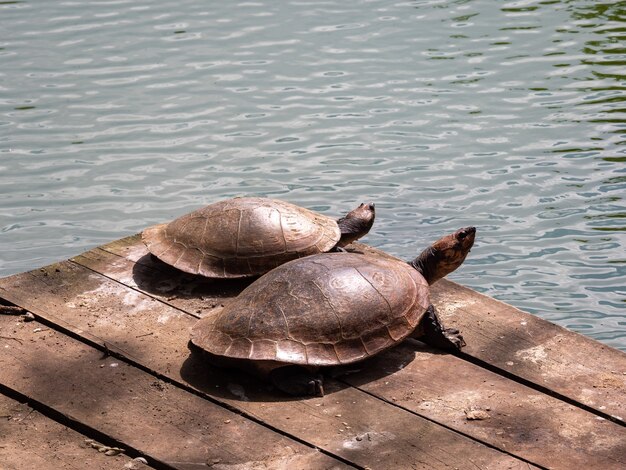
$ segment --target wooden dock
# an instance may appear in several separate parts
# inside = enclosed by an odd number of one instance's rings
[[[151,258],[137,235],[99,247],[67,261],[0,280],[0,303],[21,307],[35,316],[21,314],[18,308],[3,309],[0,326],[0,469],[119,468],[190,469],[323,469],[356,468],[385,469],[626,469],[626,354],[446,280],[433,285],[434,302],[445,325],[461,329],[468,346],[458,355],[442,353],[413,340],[327,380],[325,397],[301,399],[289,398],[244,373],[215,369],[190,356],[187,345],[190,329],[198,318],[220,308],[244,288],[247,283],[204,280],[185,275]]]

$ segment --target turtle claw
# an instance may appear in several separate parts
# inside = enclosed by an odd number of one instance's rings
[[[453,349],[459,350],[466,345],[462,335],[460,334],[459,330],[451,328],[442,330],[443,336],[450,342]]]
[[[319,397],[323,397],[325,393],[324,392],[323,382],[320,377],[315,379],[311,380],[308,385],[309,385],[310,389],[313,393],[310,393],[310,395],[318,396]]]
[[[466,345],[465,341],[459,331],[454,328],[443,328],[436,314],[432,304],[426,311],[422,321],[423,331],[423,337],[419,337],[420,340],[431,346],[446,350],[459,350]]]
[[[299,367],[286,366],[276,369],[270,374],[270,378],[273,384],[280,390],[292,396],[324,396],[323,377],[319,374],[313,374]]]

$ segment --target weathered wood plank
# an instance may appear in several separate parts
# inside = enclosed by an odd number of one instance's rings
[[[73,263],[65,262],[30,273],[15,276],[0,281],[0,295],[44,318],[67,327],[83,336],[98,342],[105,342],[112,351],[117,351],[148,368],[183,384],[188,384],[215,400],[227,404],[276,428],[360,466],[376,468],[466,468],[469,464],[486,468],[528,468],[526,463],[426,420],[355,389],[331,380],[327,383],[328,396],[307,400],[291,400],[268,390],[266,386],[247,376],[207,367],[195,358],[189,358],[186,349],[189,330],[196,320],[180,311]]]
[[[104,357],[100,351],[36,322],[25,323],[0,315],[0,328],[3,332],[0,343],[3,353],[0,357],[0,380],[4,385],[73,419],[99,431],[156,460],[181,469],[203,468],[215,464],[245,468],[317,468],[332,469],[345,468],[345,465],[313,449],[274,432],[242,416],[185,391],[112,357]]]
[[[438,353],[416,341],[409,340],[384,356],[375,358],[359,372],[345,377],[347,382],[395,404],[501,449],[509,451],[515,455],[547,468],[565,470],[579,468],[603,470],[610,468],[626,468],[626,428],[562,401],[476,366],[456,357]]]
[[[122,453],[115,455],[105,455],[89,445],[87,437],[41,414],[27,405],[0,394],[0,467],[4,470],[29,470],[36,469],[45,470],[72,469],[81,470],[87,468],[95,470],[108,470],[112,468],[135,470],[152,468]]]
[[[623,420],[626,416],[626,354],[622,352],[450,281],[443,279],[431,288],[433,302],[446,326],[459,328],[467,343],[463,353],[540,386],[618,420]],[[108,273],[127,285],[132,285],[168,303],[201,315],[213,306],[217,306],[234,296],[245,283],[233,285],[218,282],[219,289],[215,289],[215,281],[205,281],[182,275],[151,257],[137,235],[102,246],[102,249],[137,263],[133,276],[129,276],[121,260],[117,278],[115,265],[109,268]],[[352,246],[362,251],[382,252],[363,244],[356,243]],[[162,276],[153,277],[154,271],[145,269],[150,267],[162,272]]]
[[[626,429],[550,396],[527,387],[453,356],[424,348],[414,341],[412,346],[405,346],[374,359],[359,373],[347,377],[347,382],[389,401],[499,448],[509,451],[522,458],[547,467],[569,469],[584,465],[590,468],[604,469],[620,463],[626,464]],[[151,269],[149,260],[144,260],[145,266],[135,266],[128,260],[123,261],[97,250],[75,259],[76,261],[114,278],[130,283],[134,286],[154,291],[149,284],[161,285],[164,280],[154,269],[161,268],[158,264]],[[181,309],[195,309],[195,297],[177,296],[172,286],[179,282],[176,273],[167,272],[169,301]],[[204,281],[204,286],[196,285],[196,295],[211,297],[211,283]],[[489,415],[487,419],[466,419],[481,416],[480,411]],[[185,279],[181,284],[189,288],[189,281]],[[134,272],[132,281],[125,273]]]
[[[539,318],[521,311],[511,306],[444,279],[433,286],[433,301],[446,325],[460,329],[467,343],[463,353],[531,382],[621,421],[626,417],[626,354],[618,350]]]

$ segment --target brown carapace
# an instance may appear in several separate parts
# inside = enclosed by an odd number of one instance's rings
[[[167,224],[162,224],[144,229],[142,239],[151,253],[161,260],[185,272],[212,278],[236,278],[260,275],[290,260],[328,251],[364,236],[370,229],[374,220],[374,204],[362,204],[339,221],[307,209],[280,200],[254,197],[243,197],[220,201],[180,217]]]
[[[414,336],[437,347],[458,349],[465,343],[457,330],[444,329],[439,322],[429,299],[429,285],[438,278],[454,270],[462,263],[473,244],[476,229],[469,227],[442,238],[424,251],[414,262],[407,263],[381,255],[350,253],[325,253],[289,262],[260,277],[223,309],[200,320],[192,329],[191,344],[203,351],[213,364],[240,367],[264,375],[283,391],[294,395],[323,394],[322,378],[317,372],[318,367],[348,364],[365,359],[397,344],[407,337]]]

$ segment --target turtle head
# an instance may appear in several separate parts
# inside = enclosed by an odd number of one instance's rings
[[[456,269],[462,264],[473,245],[475,238],[476,231],[475,227],[466,227],[460,229],[453,233],[445,236],[435,242],[429,247],[424,250],[417,258],[409,263],[422,274],[430,285],[442,278]]]
[[[342,247],[366,235],[373,225],[375,217],[375,204],[371,202],[367,203],[362,203],[343,217],[337,221],[339,227],[341,231],[341,238],[337,244],[338,247]]]

